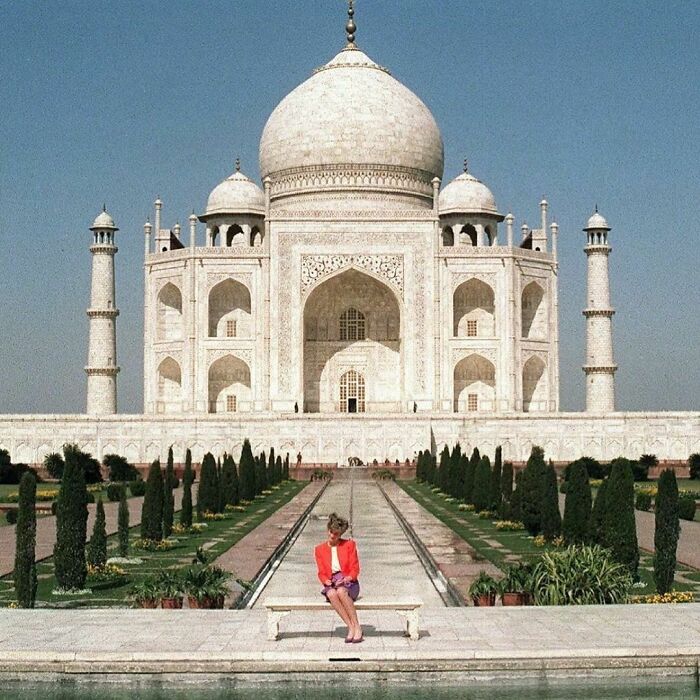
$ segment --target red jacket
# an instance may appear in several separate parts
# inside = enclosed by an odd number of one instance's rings
[[[353,580],[358,580],[360,569],[356,545],[354,541],[349,539],[339,539],[337,547],[338,558],[342,573]],[[318,577],[321,583],[325,585],[326,581],[331,579],[332,575],[331,564],[331,547],[325,542],[316,546],[314,552],[318,570]]]

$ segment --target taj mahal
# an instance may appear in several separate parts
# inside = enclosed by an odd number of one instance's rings
[[[114,451],[141,465],[164,454],[171,445],[200,459],[204,451],[237,453],[245,436],[257,447],[302,454],[306,462],[347,464],[347,458],[405,460],[424,448],[456,443],[489,451],[502,444],[505,459],[525,460],[533,444],[544,446],[547,457],[560,462],[586,455],[601,459],[654,453],[661,460],[682,461],[700,449],[700,412],[617,413],[609,267],[614,233],[598,209],[582,213],[581,264],[587,264],[587,295],[582,304],[587,340],[581,380],[586,384],[586,411],[567,414],[559,411],[558,225],[548,217],[548,201],[532,198],[539,220],[533,228],[500,209],[490,189],[468,168],[451,182],[443,182],[444,148],[439,126],[422,100],[357,47],[351,8],[345,47],[279,103],[263,127],[259,150],[261,187],[246,176],[241,164],[210,193],[201,213],[190,215],[188,229],[164,226],[164,203],[157,197],[153,221],[144,224],[144,414],[117,414],[117,301],[115,279],[118,227],[106,210],[91,225],[92,278],[85,415],[0,416],[0,441],[16,461],[35,463],[67,441],[75,442],[98,457]]]

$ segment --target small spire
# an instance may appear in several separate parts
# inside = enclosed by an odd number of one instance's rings
[[[598,213],[598,206],[596,202],[595,207],[595,213]]]
[[[106,213],[106,203],[103,203],[103,213]]]
[[[240,157],[237,156],[236,158],[235,165],[235,170],[236,172],[240,172],[241,163],[240,162]]]
[[[348,43],[348,47],[355,47],[355,41],[356,25],[353,18],[354,16],[354,0],[349,0],[348,11],[348,21],[346,25],[346,32]]]
[[[463,162],[463,167],[464,173],[468,173],[468,160],[466,157]]]

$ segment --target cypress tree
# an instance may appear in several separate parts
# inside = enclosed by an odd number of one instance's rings
[[[146,484],[146,489],[142,508],[141,531],[141,538],[151,540],[159,541],[163,539],[163,511],[164,501],[163,480],[161,470],[160,462],[157,458],[150,466]]]
[[[255,465],[250,444],[250,442],[245,438],[240,458],[239,471],[240,499],[248,501],[253,501],[255,494]]]
[[[420,450],[417,456],[416,465],[416,481],[421,482],[423,481],[422,475],[423,461],[423,452],[424,451]]]
[[[461,492],[459,488],[460,481],[459,470],[461,458],[461,447],[458,441],[453,449],[450,457],[448,469],[448,493],[453,497],[457,498],[461,497]]]
[[[502,450],[501,446],[496,447],[494,465],[491,474],[489,506],[492,511],[499,513],[502,499],[501,488],[502,460]]]
[[[654,543],[655,547],[654,568],[654,576],[657,592],[661,594],[669,592],[672,588],[675,574],[677,545],[680,533],[679,512],[679,498],[676,477],[673,469],[666,469],[661,473],[658,483],[658,490],[655,502],[655,532]]]
[[[260,456],[259,471],[259,481],[256,485],[256,493],[260,495],[264,489],[265,491],[268,487],[267,474],[267,460],[265,452],[263,451]]]
[[[200,478],[197,503],[197,511],[200,520],[205,512],[213,513],[217,512],[219,496],[218,497],[217,476],[217,467],[215,459],[212,454],[209,452],[204,455],[201,466],[200,473]]]
[[[604,479],[598,488],[595,500],[591,511],[589,541],[593,544],[598,544],[604,547],[604,528],[603,524],[606,505],[606,496],[608,484],[608,479]]]
[[[56,508],[56,542],[54,548],[54,558],[55,576],[59,587],[63,589],[84,589],[86,574],[85,548],[88,513],[88,496],[83,469],[79,454],[68,445],[64,447],[65,465]]]
[[[290,462],[289,453],[286,453],[284,465],[284,471],[283,476],[284,480],[290,480],[290,474],[289,470],[290,466]]]
[[[275,468],[275,453],[274,448],[271,448],[268,460],[268,465],[266,477],[267,487],[268,488],[276,483],[274,478]]]
[[[37,586],[37,580],[35,559],[36,537],[36,478],[32,472],[28,471],[21,477],[19,488],[18,513],[16,528],[16,545],[14,569],[14,584],[18,606],[22,608],[34,608]]]
[[[227,473],[228,454],[225,451],[223,457],[219,459],[217,473],[217,508],[216,512],[224,512],[226,504],[226,496],[228,484],[230,480],[230,473]]]
[[[174,518],[174,496],[173,491],[175,480],[173,451],[172,446],[169,448],[165,476],[163,482],[164,493],[163,500],[163,537],[166,538],[172,534],[172,530]]]
[[[534,445],[525,468],[522,473],[520,503],[523,524],[531,535],[538,535],[542,529],[542,519],[543,491],[546,480],[547,466],[545,462],[543,449]]]
[[[192,526],[192,511],[193,507],[192,500],[192,488],[193,478],[191,450],[188,448],[186,452],[184,473],[183,474],[183,493],[182,502],[179,520],[182,526],[188,528]]]
[[[240,501],[240,482],[236,463],[232,455],[230,458],[231,478],[231,489],[229,499],[229,503],[233,505],[239,505]],[[281,473],[282,464],[281,457],[277,456],[277,462]]]
[[[237,505],[238,501],[238,481],[236,472],[235,461],[231,455],[226,455],[223,462],[222,469],[221,491],[223,495],[223,510],[226,505]]]
[[[639,561],[639,552],[636,531],[634,504],[634,483],[631,463],[626,458],[616,458],[611,464],[611,468],[605,500],[605,510],[603,518],[603,534],[605,546],[612,550],[614,559],[627,567],[636,581]]]
[[[562,532],[567,544],[583,544],[589,541],[591,520],[592,498],[588,473],[584,463],[578,462],[571,465],[568,472],[568,476]]]
[[[504,462],[501,474],[501,485],[502,503],[505,505],[510,506],[511,499],[513,491],[513,466],[512,462]],[[509,510],[509,508],[505,508],[504,510]]]
[[[469,467],[469,457],[464,453],[462,453],[460,459],[458,471],[459,471],[458,489],[458,497],[463,500],[464,494],[466,473]]]
[[[100,568],[105,566],[107,559],[107,543],[105,514],[102,499],[99,497],[96,507],[96,515],[93,528],[93,532],[88,546],[87,555],[87,562],[93,567]]]
[[[481,459],[479,450],[476,446],[473,451],[466,470],[464,478],[464,487],[463,498],[465,503],[469,504],[473,504],[473,494],[476,471]]]
[[[279,484],[283,478],[283,466],[282,459],[280,455],[276,456],[275,473],[275,484]]]
[[[437,484],[442,493],[448,493],[448,477],[450,457],[449,448],[445,445],[440,455],[440,461],[437,478],[438,483]]]
[[[541,513],[541,531],[545,538],[550,541],[557,537],[561,534],[562,521],[560,512],[558,499],[557,478],[555,470],[553,465],[550,461],[543,474],[543,481],[541,489],[542,494]]]
[[[476,511],[479,512],[488,509],[489,505],[491,474],[491,468],[489,456],[485,455],[481,457],[477,467],[474,479],[473,495],[472,500]]]
[[[127,492],[126,485],[122,484],[120,488],[120,495],[118,511],[118,549],[120,557],[127,557],[129,546],[129,522],[130,518],[127,500]]]

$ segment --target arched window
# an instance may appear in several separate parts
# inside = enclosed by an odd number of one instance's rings
[[[340,340],[364,340],[366,337],[366,331],[365,316],[353,306],[342,313],[340,317]]]
[[[466,224],[468,225],[463,226],[460,233],[459,241],[461,245],[466,245],[477,246],[477,232],[474,226],[470,224]]]
[[[340,411],[350,413],[365,412],[365,380],[362,374],[354,370],[349,370],[342,375],[340,381]]]
[[[210,236],[211,246],[216,246],[219,233],[219,229],[218,226],[213,226],[210,232]]]
[[[461,284],[455,291],[453,298],[453,336],[458,337],[492,337],[496,334],[495,325],[495,297],[494,290],[487,284],[477,279],[473,278]]]
[[[257,247],[262,246],[262,234],[257,226],[252,228],[250,236],[251,240],[251,246]]]
[[[214,286],[209,293],[209,337],[250,337],[252,332],[251,319],[251,299],[249,290],[241,283],[232,279],[227,279]],[[229,321],[235,322],[229,325]]]
[[[543,361],[535,356],[531,356],[523,367],[522,376],[523,400],[523,412],[530,412],[547,411],[548,404],[546,367]]]
[[[157,398],[156,411],[159,413],[176,413],[182,411],[181,374],[181,370],[179,365],[172,357],[166,357],[159,365],[157,373]]]
[[[454,371],[454,412],[487,412],[496,410],[495,393],[495,367],[490,361],[478,354],[473,354],[457,362]]]
[[[446,226],[442,232],[442,243],[443,247],[450,247],[454,246],[454,235],[453,230],[450,226]]]
[[[245,242],[245,236],[243,231],[241,227],[237,225],[231,225],[228,229],[226,235],[226,246],[229,247],[233,245],[237,245],[241,244]]]
[[[169,341],[182,339],[183,331],[182,302],[182,296],[178,287],[169,281],[160,291],[157,298],[157,308],[156,337],[158,341]]]
[[[488,225],[484,227],[484,232],[486,237],[488,241],[488,245],[490,246],[494,245],[494,238],[491,227]]]
[[[523,338],[542,338],[546,337],[547,329],[547,312],[543,289],[537,282],[530,282],[523,290],[521,298],[521,325]]]

